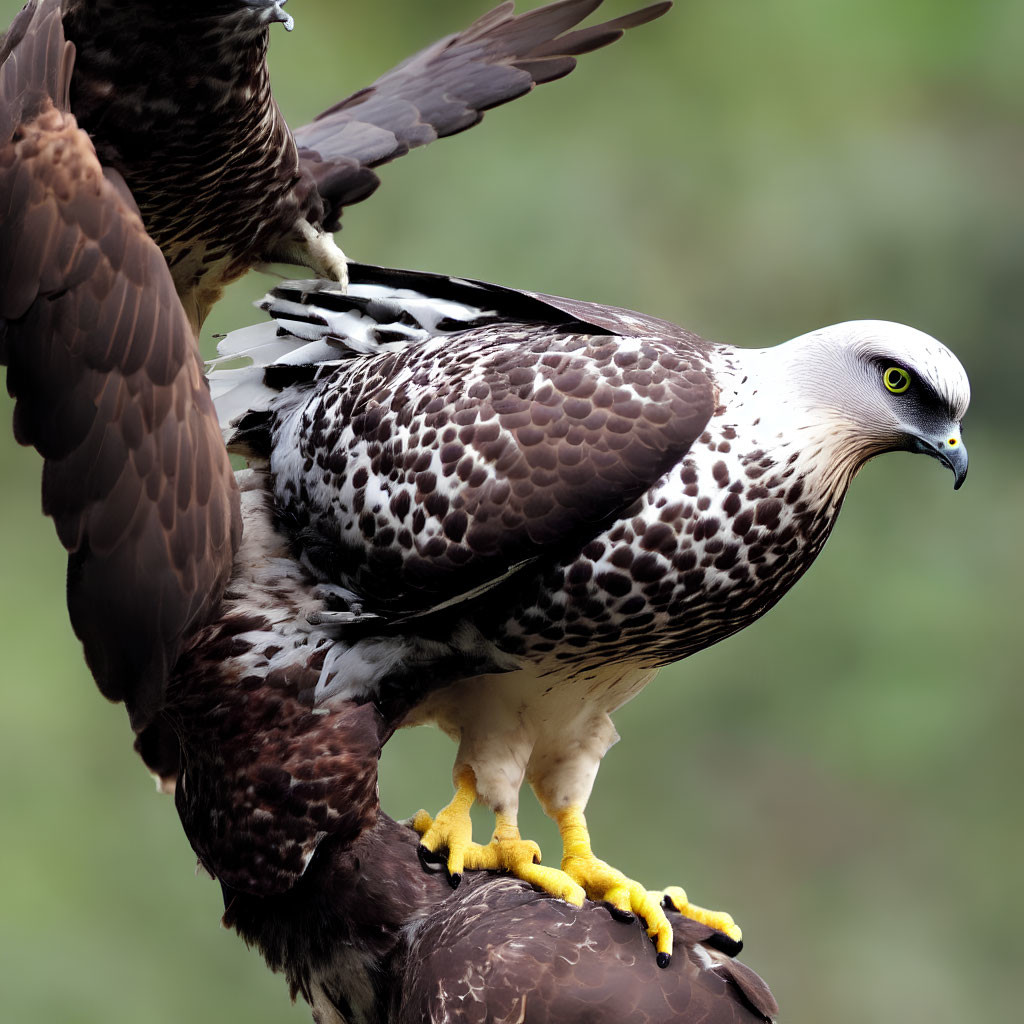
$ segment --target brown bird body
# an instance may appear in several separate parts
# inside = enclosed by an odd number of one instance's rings
[[[308,266],[318,276],[344,282],[346,261],[332,237],[343,207],[368,197],[380,182],[372,168],[439,138],[479,123],[482,112],[572,71],[577,56],[616,41],[625,30],[660,16],[671,5],[661,2],[604,24],[573,30],[602,0],[565,0],[522,15],[512,14],[512,3],[503,3],[462,32],[439,41],[292,133],[273,98],[266,60],[270,24],[290,21],[277,0],[225,0],[168,4],[158,0],[64,0],[64,28],[77,50],[70,105],[81,127],[89,132],[102,163],[121,172],[139,207],[148,232],[164,253],[191,323],[198,328],[225,285],[259,263],[282,262]]]

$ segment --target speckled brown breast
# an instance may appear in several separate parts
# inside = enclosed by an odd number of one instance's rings
[[[807,569],[827,539],[839,509],[838,503],[812,508],[802,497],[804,483],[794,455],[780,462],[760,449],[731,459],[734,429],[714,420],[687,456],[607,529],[585,544],[577,554],[519,584],[514,595],[505,595],[504,608],[492,603],[490,627],[503,649],[568,666],[629,661],[651,667],[667,665],[734,634],[772,607]]]

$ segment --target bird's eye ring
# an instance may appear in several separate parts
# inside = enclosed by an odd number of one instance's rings
[[[883,371],[883,382],[885,386],[891,393],[900,394],[906,392],[910,385],[911,381],[909,373],[900,367],[892,366]]]

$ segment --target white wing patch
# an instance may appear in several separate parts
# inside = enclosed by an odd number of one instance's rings
[[[315,291],[322,303],[314,310],[300,302],[268,295],[257,305],[271,314],[272,320],[230,332],[218,342],[218,356],[208,364],[208,375],[219,422],[226,436],[243,414],[267,410],[280,392],[264,384],[265,370],[271,366],[334,365],[355,357],[402,350],[412,344],[422,344],[437,336],[440,323],[467,324],[495,315],[493,310],[427,296],[410,289],[392,289],[377,285],[353,285],[345,292],[332,282],[313,280],[288,282],[291,289]],[[333,310],[322,305],[333,296],[338,301],[357,300],[362,303],[372,303],[373,315],[363,312],[358,305],[348,309]],[[243,367],[229,365],[239,360],[248,361]]]

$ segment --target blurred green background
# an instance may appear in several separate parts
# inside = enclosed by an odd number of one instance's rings
[[[455,273],[645,310],[724,341],[768,345],[829,322],[870,316],[905,321],[941,337],[963,357],[975,387],[966,433],[973,464],[966,487],[954,496],[950,476],[931,460],[892,455],[869,467],[855,484],[839,528],[813,571],[774,613],[728,643],[666,672],[616,718],[623,740],[606,758],[589,812],[597,852],[649,884],[683,883],[697,902],[732,910],[747,934],[746,960],[771,982],[788,1024],[1009,1020],[1020,1015],[1022,817],[1021,524],[1024,501],[1020,421],[1024,312],[1024,6],[1017,0],[830,0],[690,0],[607,51],[585,58],[573,77],[488,116],[484,125],[385,168],[379,195],[348,213],[341,242],[349,255],[368,261]],[[157,796],[133,753],[124,713],[101,700],[84,668],[63,607],[63,555],[38,506],[39,459],[15,444],[0,430],[0,627],[4,713],[0,718],[0,1018],[13,1022],[304,1021],[309,1015],[219,921],[218,887],[198,878],[170,800]],[[416,49],[482,13],[488,0],[291,1],[295,33],[273,32],[274,88],[289,120],[299,124]],[[389,744],[381,771],[383,806],[397,817],[448,799],[453,748],[441,735],[416,729]],[[206,336],[257,319],[249,305],[272,281],[251,274],[213,315]],[[523,828],[556,858],[555,834],[527,796]],[[0,0],[0,24],[19,6]],[[609,17],[631,5],[609,0]]]

